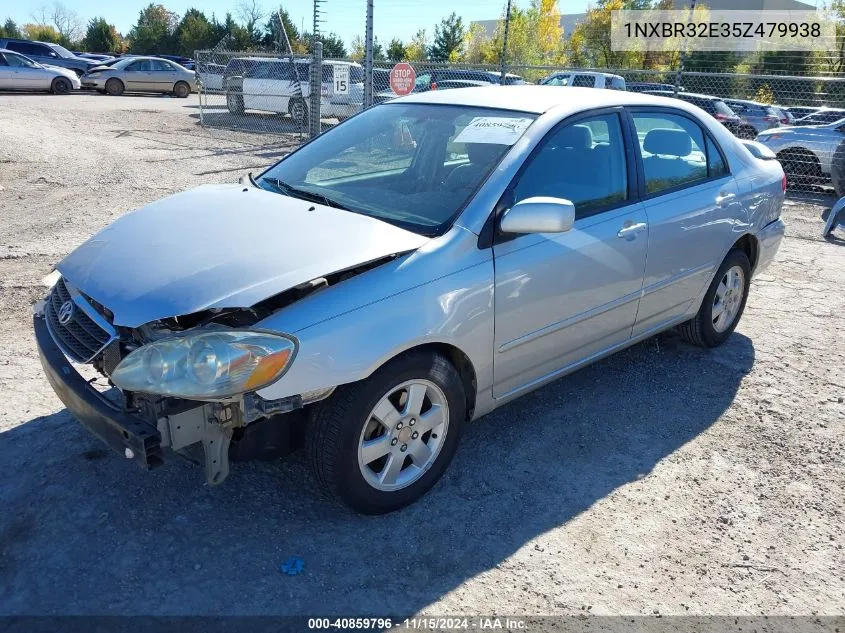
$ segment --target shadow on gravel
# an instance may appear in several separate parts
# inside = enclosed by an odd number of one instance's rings
[[[233,114],[226,110],[225,106],[221,109],[209,109],[203,113],[203,125],[207,127],[265,134],[301,134],[304,142],[308,137],[307,127],[302,128],[292,119],[286,115],[254,111],[249,111],[244,115]],[[324,120],[321,125],[322,132],[334,127],[335,123],[328,123]],[[199,121],[200,117],[199,113],[190,113],[189,116]]]
[[[416,505],[388,516],[364,517],[350,514],[320,497],[299,454],[275,463],[235,464],[230,478],[219,487],[206,487],[201,469],[177,460],[147,474],[107,451],[63,411],[0,433],[0,614],[317,614],[406,615],[420,610],[478,574],[495,568],[530,540],[564,524],[618,488],[648,474],[658,462],[711,426],[727,410],[756,357],[751,340],[738,333],[716,351],[692,348],[669,333],[633,347],[529,395],[468,426],[456,458],[443,481]],[[292,555],[304,559],[301,575],[284,576],[278,566]],[[567,553],[547,544],[543,557],[564,559]]]

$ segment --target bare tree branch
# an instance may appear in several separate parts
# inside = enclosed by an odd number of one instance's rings
[[[251,36],[254,34],[256,25],[267,15],[262,6],[255,0],[240,0],[236,10],[238,16]]]
[[[52,22],[59,34],[71,41],[78,40],[82,34],[82,22],[76,12],[57,1],[54,4],[50,15]]]

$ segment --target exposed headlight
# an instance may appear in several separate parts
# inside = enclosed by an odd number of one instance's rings
[[[193,399],[207,399],[224,398],[261,388],[275,381],[283,374],[295,355],[297,342],[284,335],[261,332],[232,330],[199,333],[163,339],[146,345],[134,351],[124,358],[111,375],[112,382],[121,389]]]

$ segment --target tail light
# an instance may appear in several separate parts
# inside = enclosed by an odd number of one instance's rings
[[[785,193],[787,188],[787,178],[785,173],[784,173],[781,180],[781,184],[782,192]]]
[[[724,122],[730,120],[730,117],[722,113],[717,113],[713,115],[715,119],[721,122]]]
[[[438,86],[437,87],[437,82],[432,82],[430,86],[430,89],[433,90],[437,90]]]
[[[780,119],[779,122],[784,125],[789,124],[789,119],[785,117],[785,118]]]

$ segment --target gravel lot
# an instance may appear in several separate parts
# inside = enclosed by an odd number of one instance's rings
[[[30,306],[44,294],[39,281],[56,261],[117,216],[165,195],[207,182],[231,181],[280,157],[298,138],[203,130],[198,124],[196,98],[0,95],[0,388],[4,394],[0,417],[0,614],[441,614],[843,614],[845,610],[845,467],[845,292],[845,241],[819,238],[829,199],[815,192],[792,196],[784,211],[788,234],[772,267],[754,282],[745,316],[730,342],[712,352],[691,348],[671,333],[645,342],[511,404],[470,426],[448,475],[422,502],[391,516],[368,518],[347,513],[320,497],[299,454],[275,463],[235,464],[230,478],[220,487],[205,487],[202,470],[178,460],[147,475],[110,452],[69,417],[43,378],[31,333]],[[306,563],[298,577],[279,573],[279,564],[296,555]]]

